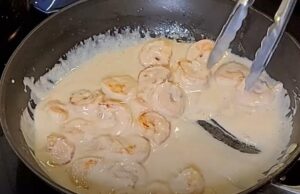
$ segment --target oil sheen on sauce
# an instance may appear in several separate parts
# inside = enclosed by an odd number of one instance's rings
[[[246,69],[251,61],[229,53],[210,71],[203,74],[202,69],[199,75],[191,72],[196,78],[189,83],[182,81],[180,75],[176,75],[178,61],[188,58],[192,61],[198,59],[198,64],[205,63],[205,58],[193,58],[192,53],[188,56],[193,43],[182,43],[162,39],[171,47],[172,53],[167,69],[171,69],[170,81],[162,80],[175,85],[184,91],[184,97],[180,96],[184,102],[182,114],[177,108],[159,111],[170,105],[160,96],[149,104],[135,99],[139,87],[137,81],[141,71],[150,66],[147,62],[154,56],[141,56],[141,51],[148,42],[142,42],[122,49],[106,52],[102,52],[87,60],[84,64],[68,73],[38,104],[34,113],[35,117],[34,150],[36,158],[40,161],[42,167],[53,180],[74,192],[87,193],[202,193],[199,188],[194,191],[187,188],[176,190],[176,185],[180,185],[181,180],[178,174],[189,167],[197,169],[201,176],[194,179],[202,183],[194,183],[196,188],[205,183],[204,193],[237,193],[254,185],[260,179],[264,177],[263,173],[275,164],[281,152],[286,147],[291,131],[288,120],[283,113],[288,109],[282,105],[288,105],[288,99],[284,98],[285,91],[281,83],[273,80],[265,73],[262,77],[262,84],[267,84],[267,92],[261,96],[259,92],[254,94],[249,94],[243,91],[243,79],[231,72],[233,77],[227,77],[217,71],[225,64],[233,63],[244,64]],[[118,154],[113,156],[108,153],[98,152],[97,144],[101,140],[93,138],[98,137],[108,138],[103,142],[109,142],[109,135],[114,137],[141,136],[141,131],[137,129],[141,112],[159,112],[170,124],[170,134],[166,138],[159,136],[155,140],[148,142],[146,134],[144,139],[135,140],[138,146],[144,142],[149,143],[150,148],[140,146],[140,152],[132,158],[119,158]],[[121,103],[124,109],[118,111],[119,117],[114,117],[114,120],[104,119],[112,116],[105,113],[95,113],[95,107],[84,104],[79,108],[69,103],[71,94],[82,89],[99,93],[103,86],[103,80],[109,76],[129,76],[134,79],[132,94]],[[243,141],[256,145],[262,152],[258,154],[245,154],[231,148],[214,138],[196,123],[196,120],[214,118],[225,128]],[[75,118],[87,119],[91,124],[79,121],[73,125],[74,132],[64,133],[64,137],[71,139],[74,153],[67,152],[58,149],[56,154],[72,155],[72,161],[57,165],[49,162],[49,148],[47,148],[47,137],[52,134],[62,134],[62,125]],[[72,168],[73,163],[85,157],[91,157],[95,160],[88,161],[82,168],[88,168],[96,166],[95,158],[98,158],[102,166],[89,171],[73,172],[82,178],[77,182],[71,181]],[[56,104],[58,99],[70,111],[66,117],[62,115],[49,115],[48,108],[50,102]],[[170,88],[165,84],[157,95],[161,95],[169,89],[171,94],[178,92],[178,88]],[[82,130],[86,133],[83,139],[77,140],[75,136]],[[162,69],[150,75],[156,77],[163,73],[164,65]],[[122,163],[131,162],[135,161],[124,169]],[[101,103],[106,95],[100,94]],[[112,100],[112,106],[119,102]],[[138,57],[148,57],[144,61]],[[150,149],[150,154],[142,150]],[[68,158],[61,157],[62,162]],[[123,119],[120,125],[118,118]],[[59,111],[60,104],[55,109]],[[111,158],[106,161],[106,155]],[[122,113],[127,110],[130,114]],[[114,169],[109,172],[105,169]],[[151,49],[146,54],[152,53]],[[88,95],[83,99],[88,100]]]

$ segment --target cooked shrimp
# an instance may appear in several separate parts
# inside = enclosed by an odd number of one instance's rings
[[[115,162],[113,166],[109,171],[107,176],[105,177],[105,181],[107,185],[112,185],[110,186],[117,189],[124,188],[133,188],[137,186],[138,185],[143,185],[146,181],[147,173],[145,168],[140,163],[134,162]]]
[[[81,118],[74,118],[63,124],[63,128],[70,129],[76,128],[81,129],[86,126],[90,124],[91,124],[91,122],[85,119]]]
[[[116,130],[121,130],[130,127],[132,119],[131,114],[127,107],[124,105],[116,101],[110,101],[112,100],[108,101],[104,101],[104,102],[99,104],[97,108],[97,117],[99,118],[98,127],[101,128],[113,128]]]
[[[97,150],[100,151],[100,154],[107,158],[111,160],[127,160],[141,162],[145,161],[148,157],[150,153],[151,148],[150,147],[149,141],[142,137],[133,135],[129,136],[117,136],[103,135],[97,138],[96,137],[97,146]]]
[[[51,100],[47,102],[45,106],[47,112],[52,119],[57,122],[61,122],[67,120],[69,116],[69,112],[65,104],[58,100]]]
[[[136,80],[130,76],[126,75],[122,75],[120,76],[116,76],[108,77],[103,79],[101,85],[102,90],[109,98],[126,102],[127,101],[134,95],[136,86]]]
[[[101,185],[106,188],[116,189],[125,188],[131,188],[138,184],[144,183],[146,175],[146,171],[144,167],[138,163],[132,162],[114,162],[106,160],[100,157],[86,157],[77,160],[72,163],[69,173],[71,180],[76,186],[81,187],[87,189],[92,188],[93,184],[98,186]]]
[[[187,60],[193,61],[196,60],[201,64],[204,65],[208,64],[207,63],[208,58],[214,46],[214,42],[211,40],[207,39],[203,39],[195,43],[189,48],[186,56]]]
[[[174,69],[173,78],[174,82],[178,83],[185,91],[190,92],[200,91],[208,85],[208,79],[210,72],[207,68],[206,65],[202,64],[195,60],[194,61],[184,60],[180,60]]]
[[[270,85],[266,82],[262,80],[258,80],[250,91],[246,91],[244,88],[245,84],[244,80],[238,89],[237,96],[237,101],[242,105],[253,107],[255,107],[261,105],[265,105],[270,103],[274,100],[276,93],[282,90],[283,86],[281,83],[274,86]]]
[[[157,86],[157,85],[161,84],[169,79],[171,74],[170,70],[168,68],[161,66],[151,66],[146,68],[139,73],[138,80],[138,88],[137,97],[144,102],[151,100],[154,91]]]
[[[148,106],[146,102],[145,104],[145,100],[140,98],[141,97],[138,97],[136,98],[132,100],[131,99],[129,106],[130,106],[133,117],[136,118],[141,114],[144,112],[150,111],[151,109],[152,108]]]
[[[51,135],[47,136],[47,151],[49,152],[50,158],[49,163],[55,165],[64,165],[70,163],[74,155],[75,150],[75,146],[67,140],[67,138],[62,135],[56,134],[49,134]]]
[[[169,41],[163,40],[155,40],[147,43],[143,46],[139,55],[139,59],[141,64],[146,67],[152,65],[167,65],[169,64],[172,53],[172,46]]]
[[[215,72],[214,75],[217,84],[224,86],[230,87],[235,89],[236,100],[238,104],[244,106],[255,107],[259,105],[264,105],[272,102],[274,98],[274,91],[282,89],[282,84],[275,87],[269,85],[266,81],[258,80],[254,86],[251,91],[245,91],[244,86],[245,88],[245,79],[249,72],[249,68],[242,64],[234,62],[230,62],[220,66]]]
[[[237,88],[243,82],[249,71],[249,68],[242,64],[241,64],[234,62],[230,62],[228,63],[222,64],[214,73],[214,77],[217,83],[218,84],[222,86],[228,86]]]
[[[185,94],[183,90],[179,87],[169,82],[165,82],[165,83],[159,85],[155,90],[152,99],[152,104],[151,104],[156,111],[163,115],[167,116],[176,117],[180,116],[183,112],[185,107],[186,100],[185,99]]]
[[[105,100],[105,96],[101,90],[92,91],[84,89],[82,89],[75,92],[73,92],[70,98],[70,104],[75,105],[71,107],[73,109],[71,109],[74,113],[86,115],[95,115],[96,112],[97,114],[98,105],[104,102]]]
[[[144,193],[151,194],[170,194],[171,192],[168,184],[161,181],[154,181],[147,185],[145,190],[146,192]]]
[[[202,174],[196,169],[192,167],[187,167],[189,168],[183,169],[180,173],[179,171],[178,175],[173,178],[170,182],[170,186],[173,191],[173,192],[183,194],[202,194],[205,188],[205,182]]]
[[[89,90],[85,89],[82,89],[78,90],[72,93],[69,99],[70,103],[74,105],[86,105],[91,103],[95,100],[96,96]]]
[[[95,98],[93,102],[93,104],[96,104],[97,105],[103,102],[104,102],[104,92],[103,94],[102,90],[97,90],[93,92],[93,94],[95,97]]]
[[[154,112],[145,112],[138,117],[138,121],[140,128],[139,126],[142,135],[151,141],[154,145],[159,145],[166,141],[170,134],[170,124],[168,120],[164,117],[158,113]]]
[[[147,107],[148,106],[150,107],[151,105],[154,93],[157,86],[149,85],[148,86],[140,87],[139,87],[136,97],[137,102],[138,102],[143,106]]]
[[[86,158],[81,158],[74,161],[71,166],[69,170],[70,179],[76,186],[81,187],[87,189],[91,186],[92,182],[97,181],[97,177],[92,175],[99,173],[100,173],[110,167],[109,163],[104,160],[103,158],[99,157],[84,157]]]
[[[84,134],[86,130],[86,127],[92,124],[92,122],[82,118],[75,118],[73,119],[72,119],[62,125],[62,133],[64,133],[70,140],[75,142],[79,142],[84,138]]]
[[[163,66],[150,66],[144,69],[139,73],[138,80],[139,87],[147,86],[156,85],[160,84],[166,81],[170,78],[171,73],[169,69]]]

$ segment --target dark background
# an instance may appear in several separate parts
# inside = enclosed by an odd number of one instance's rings
[[[42,13],[29,5],[28,0],[0,0],[0,71],[1,69],[1,64],[7,63],[6,62],[11,53],[28,32],[35,26],[48,16]],[[275,13],[279,6],[281,0],[255,0],[254,7],[272,17]],[[291,33],[295,37],[300,41],[300,3],[299,0],[289,23],[287,27],[287,31]],[[56,0],[61,1],[63,0]]]
[[[25,0],[0,0],[0,73],[2,70],[9,57],[21,40],[39,23],[49,16],[35,9]],[[10,148],[0,130],[0,194],[31,194],[40,193],[47,194],[51,194],[59,193],[49,186],[32,173],[22,162],[20,162]],[[287,31],[293,35],[300,42],[300,4],[298,0],[295,10],[287,27]],[[278,8],[281,0],[256,0],[254,7],[270,16],[273,16]],[[294,168],[288,172],[286,176],[281,178],[284,182],[293,185],[300,184],[300,161]],[[259,193],[269,193],[276,194],[276,191],[262,189]]]

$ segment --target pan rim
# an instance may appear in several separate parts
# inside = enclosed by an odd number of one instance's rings
[[[51,20],[67,10],[84,3],[88,2],[88,0],[79,0],[73,4],[69,5],[48,17],[39,24],[26,35],[21,42],[17,47],[9,58],[2,73],[0,81],[0,104],[2,105],[6,102],[5,96],[6,92],[4,93],[6,86],[4,83],[4,80],[7,79],[7,73],[14,58],[22,47],[27,41],[37,30],[41,28],[45,25]],[[9,129],[7,124],[6,119],[4,108],[1,108],[0,113],[0,123],[3,129],[3,134],[4,132],[5,137],[13,151],[26,167],[30,169],[31,171],[45,182],[50,185],[55,189],[59,191],[62,191],[66,193],[74,193],[74,192],[60,185],[50,178],[51,177],[46,176],[37,170],[28,160],[24,159],[19,151],[12,141],[8,132]],[[300,147],[298,146],[290,158],[277,170],[271,175],[266,177],[261,180],[259,180],[256,184],[239,193],[248,193],[262,187],[264,185],[273,181],[273,179],[279,175],[295,161],[300,155]],[[288,32],[284,32],[285,36],[292,41],[294,45],[298,48],[300,53],[300,43]],[[269,21],[272,22],[273,20],[271,17],[260,11],[252,7],[251,6],[251,11],[255,12]],[[231,0],[227,0],[232,2],[233,7],[235,2]],[[108,0],[102,0],[103,2]]]

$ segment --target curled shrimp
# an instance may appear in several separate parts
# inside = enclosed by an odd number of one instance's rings
[[[97,105],[103,103],[104,101],[104,92],[103,94],[102,90],[97,90],[93,92],[93,94],[95,97],[94,102],[93,100],[93,104]]]
[[[122,189],[131,188],[139,184],[143,184],[145,182],[146,174],[147,174],[145,168],[141,164],[134,162],[117,162],[106,160],[100,157],[84,157],[86,158],[81,158],[73,162],[69,171],[70,176],[71,180],[76,186],[81,187],[87,189],[91,188],[94,184],[108,188],[116,190]]]
[[[147,173],[146,168],[145,170],[144,166],[139,163],[135,162],[130,162],[127,161],[123,162],[116,162],[109,171],[108,176],[107,175],[105,179],[107,185],[112,185],[110,186],[117,189],[124,188],[133,188],[137,186],[144,185],[146,181]]]
[[[100,172],[110,167],[110,165],[103,158],[99,157],[83,157],[85,158],[80,158],[72,162],[71,166],[68,172],[71,180],[74,185],[82,188],[89,189],[91,185],[92,182],[97,181],[94,177],[93,174],[96,172]]]
[[[57,165],[64,165],[70,163],[74,155],[75,150],[75,146],[71,143],[68,140],[65,136],[57,134],[49,134],[51,135],[47,136],[47,151],[49,152],[50,158],[50,164]]]
[[[183,194],[200,194],[204,192],[205,188],[205,181],[202,174],[201,175],[200,171],[193,167],[187,167],[178,173],[170,182],[170,186],[173,191],[173,192]]]
[[[223,64],[220,66],[218,68],[214,73],[214,77],[217,83],[218,84],[224,86],[228,86],[237,88],[245,79],[245,78],[249,72],[249,68],[242,64],[240,64],[236,62],[230,62]]]
[[[109,98],[126,102],[127,101],[134,95],[135,90],[136,86],[136,81],[130,76],[126,75],[123,75],[119,76],[115,76],[107,77],[102,80],[101,86],[103,93],[107,95]]]
[[[145,112],[138,117],[138,121],[140,128],[139,126],[142,135],[151,141],[154,145],[159,145],[166,141],[170,134],[171,129],[170,128],[170,124],[168,120],[164,117],[158,113],[154,112]]]
[[[169,64],[172,53],[172,47],[170,43],[166,40],[155,40],[146,43],[141,50],[140,54],[139,55],[139,59],[141,64],[146,67],[152,65],[167,65]]]
[[[163,66],[150,66],[144,69],[139,73],[138,80],[139,87],[156,85],[160,84],[166,81],[170,78],[171,73],[169,69]]]
[[[78,90],[72,93],[69,99],[70,103],[74,105],[86,105],[91,103],[95,100],[96,96],[89,90],[85,89],[82,89]]]
[[[149,141],[142,137],[133,135],[127,136],[117,136],[103,135],[96,138],[97,145],[97,149],[100,153],[102,155],[106,158],[110,159],[111,160],[117,160],[122,161],[120,160],[134,161],[141,162],[145,161],[148,157],[150,153],[151,148],[150,147]]]
[[[176,65],[174,69],[173,76],[173,78],[174,82],[178,83],[185,91],[190,92],[201,91],[202,89],[207,87],[208,83],[208,78],[211,72],[207,69],[206,65],[204,65],[195,60],[194,61],[184,60],[180,60]]]
[[[131,112],[130,111],[125,105],[120,103],[120,102],[109,100],[110,101],[105,101],[99,104],[98,103],[97,112],[97,116],[98,120],[97,124],[99,128],[113,128],[118,131],[126,128],[130,127],[132,120]]]
[[[207,63],[208,58],[214,46],[214,42],[211,40],[207,39],[203,39],[193,44],[192,45],[188,50],[186,57],[187,60],[192,61],[196,60],[197,61],[201,64],[202,64],[206,65]]]
[[[151,66],[144,69],[139,73],[138,80],[138,88],[137,95],[138,99],[139,99],[145,102],[149,101],[151,98],[155,89],[158,85],[163,83],[169,79],[171,75],[171,73],[169,69],[163,66],[158,65],[160,66]]]
[[[156,111],[163,115],[173,117],[177,117],[181,115],[184,111],[185,107],[186,99],[184,91],[181,88],[174,84],[170,82],[165,82],[165,83],[158,85],[153,94],[152,100],[151,104]]]
[[[82,118],[75,118],[65,122],[62,126],[62,130],[61,128],[62,133],[72,141],[75,142],[79,142],[83,140],[84,139],[84,135],[87,129],[86,128],[92,124],[92,122]]]
[[[90,124],[91,124],[91,122],[85,119],[81,118],[74,118],[63,124],[63,128],[68,129],[81,129]]]
[[[250,91],[246,91],[244,88],[245,86],[245,82],[244,80],[238,89],[236,98],[238,103],[245,106],[251,107],[255,107],[265,105],[272,103],[275,98],[276,94],[279,92],[283,89],[283,85],[280,83],[281,84],[272,85],[266,81],[260,80],[258,80]]]
[[[144,112],[150,111],[151,109],[152,108],[148,106],[146,102],[145,104],[145,100],[138,97],[136,98],[131,101],[130,100],[130,105],[128,106],[130,106],[133,117],[136,118],[141,114]]]
[[[53,120],[57,122],[62,122],[68,119],[69,115],[69,111],[67,110],[67,106],[65,104],[58,100],[51,100],[47,102],[45,106],[46,111]]]

